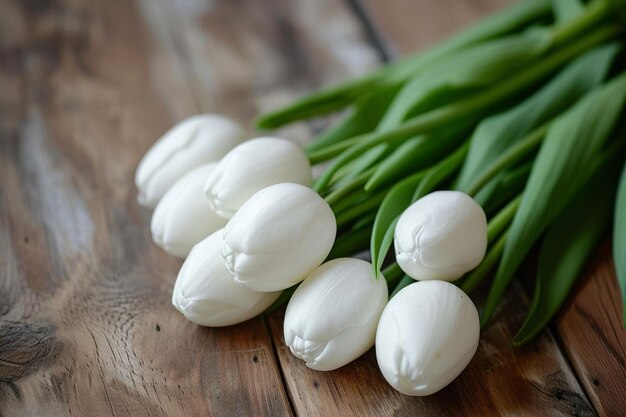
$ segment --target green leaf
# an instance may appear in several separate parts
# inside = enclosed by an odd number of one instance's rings
[[[552,4],[553,8],[557,21],[564,22],[578,17],[584,13],[585,9],[584,5],[578,0],[552,0]]]
[[[449,127],[445,127],[432,134],[416,136],[403,142],[392,154],[380,163],[365,186],[365,190],[373,190],[432,165],[458,147],[460,143],[466,139],[466,135],[472,126],[465,123],[456,123]]]
[[[366,227],[355,231],[351,231],[340,236],[335,242],[326,260],[330,260],[345,257],[351,256],[359,252],[367,249],[367,240],[371,233],[371,227]]]
[[[396,147],[395,144],[383,143],[369,150],[341,168],[334,176],[331,185],[341,186],[348,181],[352,180],[377,163]]]
[[[381,122],[377,130],[385,131],[398,125],[409,118],[469,96],[494,84],[514,71],[529,64],[544,54],[551,44],[551,31],[543,29],[535,28],[522,34],[503,37],[468,47],[440,59],[423,69],[405,85],[395,98]]]
[[[345,141],[341,143],[331,152],[325,154],[323,159],[317,159],[318,162],[334,156],[338,157],[319,178],[314,182],[313,189],[319,192],[324,192],[333,176],[340,168],[371,148],[381,143],[398,141],[446,126],[464,119],[468,123],[475,121],[514,95],[518,94],[555,71],[575,57],[596,46],[616,36],[621,32],[618,27],[610,25],[595,29],[582,38],[577,39],[571,44],[554,51],[539,62],[514,74],[504,82],[498,84],[477,95],[431,111],[415,117],[398,127],[386,132],[375,132],[359,137],[358,145],[351,143],[346,147],[340,146],[351,141]]]
[[[372,93],[360,99],[355,103],[354,108],[335,125],[327,129],[306,147],[307,152],[321,149],[325,147],[342,141],[374,130],[382,117],[385,111],[399,90],[401,85],[399,84],[386,89],[376,90]]]
[[[371,236],[370,248],[372,259],[372,263],[375,269],[377,277],[382,266],[385,257],[392,243],[395,226],[399,217],[406,208],[411,204],[414,191],[424,175],[423,173],[418,173],[409,177],[392,187],[383,200],[377,213]]]
[[[518,194],[523,190],[527,181],[533,164],[529,162],[518,167],[511,171],[506,171],[502,172],[489,183],[484,186],[474,198],[479,205],[483,208],[488,217]]]
[[[375,90],[384,89],[414,74],[421,66],[457,49],[467,45],[513,32],[523,27],[546,17],[551,13],[550,3],[546,0],[519,1],[520,2],[480,21],[460,33],[430,49],[394,63],[366,76],[318,91],[302,98],[287,106],[272,112],[261,115],[256,119],[255,124],[259,129],[274,129],[291,122],[330,113],[347,107],[365,95],[369,95]]]
[[[586,180],[590,174],[594,160],[599,156],[616,123],[623,108],[626,96],[626,72],[606,84],[591,91],[552,124],[536,159],[520,204],[511,226],[502,259],[488,297],[481,321],[482,326],[489,320],[517,268],[532,246],[561,211],[567,202]]]
[[[622,300],[624,308],[623,315],[624,326],[626,327],[626,165],[625,163],[619,184],[615,207],[614,218],[613,245],[613,256],[618,282],[621,288]]]
[[[586,53],[573,61],[546,85],[520,104],[505,112],[488,118],[480,123],[472,137],[470,151],[457,183],[457,189],[467,189],[470,185],[481,173],[487,167],[519,140],[563,111],[587,92],[604,80],[616,55],[620,48],[619,44],[614,43],[596,48]]]
[[[527,318],[513,340],[513,345],[521,345],[531,340],[546,326],[566,299],[585,264],[610,224],[618,173],[614,164],[599,170],[578,193],[550,227],[541,246],[538,264],[538,273],[533,296]]]

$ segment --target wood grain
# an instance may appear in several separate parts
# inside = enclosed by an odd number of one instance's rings
[[[470,1],[450,0],[427,1],[387,0],[383,2],[375,0],[358,0],[366,10],[379,35],[380,39],[390,56],[401,56],[428,47],[462,29],[468,27],[478,19],[511,3],[511,0],[474,0]]]
[[[622,415],[626,407],[626,395],[615,395],[626,391],[626,335],[621,324],[620,295],[609,250],[605,245],[594,258],[591,264],[580,279],[582,283],[571,297],[562,314],[552,328],[562,347],[565,356],[571,364],[572,370],[581,383],[593,406],[600,415]],[[430,3],[415,1],[392,0],[383,4],[372,0],[362,0],[364,5],[371,13],[374,23],[380,30],[382,40],[393,53],[405,54],[433,43],[441,36],[447,36],[480,16],[493,11],[507,4],[510,0],[487,0],[467,2],[451,0]],[[409,20],[404,16],[413,16]]]
[[[225,113],[245,124],[259,112],[280,106],[320,85],[330,84],[367,71],[377,64],[378,53],[365,36],[368,29],[342,0],[264,0],[184,0],[1,0],[0,5],[0,285],[0,416],[145,416],[240,415],[244,416],[387,415],[591,415],[595,413],[549,331],[524,349],[512,349],[510,339],[522,321],[527,300],[518,286],[510,293],[481,340],[480,350],[468,369],[449,387],[428,399],[401,396],[383,381],[371,351],[351,365],[330,373],[313,372],[289,353],[282,343],[282,313],[223,329],[206,329],[188,323],[170,305],[171,290],[180,262],[166,256],[149,241],[149,212],[138,207],[132,180],[138,160],[153,141],[174,122],[197,112],[215,111]],[[616,332],[613,301],[616,293],[607,271],[607,253],[603,253],[582,285],[554,329],[598,412],[614,416],[624,409],[619,393],[624,391],[624,339]],[[434,41],[506,2],[502,0],[388,1],[361,0],[374,25],[369,32],[382,40],[389,55],[402,54]],[[325,121],[283,129],[280,134],[305,142]],[[606,308],[595,308],[610,299]]]
[[[282,315],[278,314],[270,318],[270,328],[276,339],[279,357],[289,394],[298,415],[315,416],[326,416],[330,415],[353,416],[373,415],[380,416],[495,416],[504,415],[527,416],[593,416],[594,412],[560,352],[558,347],[551,335],[546,333],[524,348],[516,349],[511,346],[510,340],[523,321],[525,302],[518,293],[505,298],[494,319],[494,324],[483,332],[477,353],[468,367],[454,382],[440,392],[428,397],[409,397],[398,393],[385,382],[378,368],[373,349],[356,361],[334,372],[319,372],[308,369],[303,362],[294,357],[282,342]]]
[[[291,415],[270,338],[262,318],[226,329],[203,329],[188,322],[170,306],[171,290],[180,262],[166,256],[149,241],[149,213],[136,205],[133,177],[138,160],[151,143],[175,121],[203,110],[224,112],[243,122],[268,106],[293,99],[298,92],[366,70],[374,63],[373,52],[363,44],[351,16],[340,2],[325,1],[316,6],[303,2],[270,1],[261,8],[255,1],[182,2],[109,0],[105,1],[55,0],[39,1],[0,1],[0,106],[0,403],[0,416],[90,416]],[[317,19],[329,20],[329,32],[319,33]],[[307,126],[290,132],[295,137],[310,134]]]
[[[274,337],[287,388],[296,412],[301,415],[314,416],[336,415],[357,416],[370,414],[384,416],[435,415],[474,415],[478,416],[499,415],[533,416],[538,415],[595,415],[592,408],[552,335],[547,332],[525,348],[513,349],[511,339],[523,322],[528,303],[520,287],[516,286],[504,299],[491,325],[481,336],[481,342],[477,353],[467,369],[451,385],[435,395],[424,398],[414,398],[403,396],[387,386],[377,367],[373,350],[357,361],[333,372],[323,373],[310,370],[292,355],[282,342],[282,316],[275,316],[270,319],[270,328]],[[365,10],[375,33],[380,33],[390,55],[408,53],[448,34],[452,29],[468,23],[490,11],[502,6],[503,1],[469,2],[454,1],[438,2],[392,0],[384,3],[364,1]],[[442,18],[447,24],[439,25]]]
[[[600,248],[586,269],[571,297],[556,320],[554,328],[568,357],[595,408],[600,415],[613,416],[623,415],[626,408],[626,357],[626,333],[622,326],[622,304],[611,255],[611,247],[608,239]]]

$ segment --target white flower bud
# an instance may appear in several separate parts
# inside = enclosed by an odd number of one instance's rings
[[[151,231],[154,242],[169,254],[178,257],[186,257],[194,245],[224,226],[227,220],[213,212],[203,190],[203,185],[211,171],[215,168],[216,164],[212,163],[197,168],[185,175],[168,190],[156,207],[151,220]]]
[[[450,281],[460,278],[463,274],[477,267],[484,257],[487,246],[487,225],[485,213],[479,205],[465,193],[454,191],[437,191],[423,197],[407,208],[401,216],[395,228],[395,243],[396,259],[403,272],[417,280],[436,279]]]
[[[480,330],[478,313],[473,303],[465,293],[454,285],[444,281],[433,280],[414,283],[406,287],[392,297],[382,313],[376,335],[376,353],[378,364],[386,380],[397,390],[406,395],[419,396],[430,395],[444,388],[460,374],[470,361],[477,350]]]
[[[227,267],[236,281],[255,291],[275,291],[287,288],[303,280],[305,276],[322,263],[329,253],[333,245],[336,233],[336,221],[330,206],[312,189],[299,184],[281,183],[262,189],[246,202],[224,228],[224,242],[222,251]]]
[[[180,270],[174,289],[172,299],[173,305],[189,320],[200,325],[216,327],[236,324],[247,320],[261,313],[273,303],[279,296],[281,292],[267,293],[254,292],[235,282],[226,269],[220,254],[222,241],[222,230],[219,230],[193,247],[192,251]]]
[[[140,162],[136,171],[135,180],[138,191],[138,203],[146,207],[153,209],[165,193],[177,180],[193,169],[201,165],[221,159],[225,154],[242,141],[245,132],[235,122],[223,116],[215,114],[202,114],[188,118],[177,124],[164,134],[146,153]]]
[[[378,321],[388,298],[387,284],[383,276],[376,280],[372,265],[365,261],[349,258],[341,258],[327,262],[316,269],[302,282],[293,295],[288,305],[284,321],[284,339],[293,354],[304,361],[309,368],[321,371],[329,371],[340,367],[356,359],[364,353],[373,345]]]
[[[258,191],[270,185],[289,182],[309,186],[312,181],[311,167],[307,157],[299,146],[285,139],[265,137],[251,140],[241,144],[228,153],[220,162],[205,184],[205,192],[217,214],[230,219],[243,204]]]

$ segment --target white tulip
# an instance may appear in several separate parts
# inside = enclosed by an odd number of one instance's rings
[[[406,395],[421,396],[433,394],[447,385],[459,375],[471,360],[476,351],[478,345],[480,329],[478,313],[473,303],[465,293],[454,285],[444,281],[433,280],[414,283],[404,288],[391,299],[385,308],[380,319],[376,336],[376,353],[378,364],[386,380],[397,390]]]
[[[151,231],[154,242],[171,255],[184,258],[188,255],[194,245],[218,230],[224,227],[227,221],[213,212],[209,203],[203,191],[204,182],[216,164],[212,163],[197,168],[185,175],[171,187],[159,202],[154,211],[151,222]]]
[[[246,202],[224,228],[224,241],[222,254],[229,270],[236,281],[255,291],[275,291],[287,288],[303,280],[305,276],[322,263],[329,253],[333,245],[336,233],[336,221],[330,206],[312,189],[299,184],[283,183],[270,186],[261,190]]]
[[[241,142],[244,136],[244,131],[233,121],[223,116],[215,114],[202,114],[188,118],[177,124],[164,134],[146,153],[140,162],[136,171],[135,180],[138,191],[138,202],[145,207],[154,208],[165,193],[176,181],[193,169],[206,163],[218,161],[229,151]]]
[[[417,201],[404,211],[395,228],[395,241],[396,259],[403,272],[417,280],[436,279],[450,281],[460,278],[463,274],[477,267],[484,257],[487,246],[487,225],[485,213],[479,205],[465,193],[454,191],[438,191],[427,195]]]
[[[315,270],[302,282],[293,295],[288,305],[284,321],[284,339],[293,354],[306,362],[307,367],[321,371],[328,371],[336,369],[356,359],[373,346],[378,321],[388,298],[387,284],[383,276],[376,280],[372,265],[366,261],[349,258],[341,258],[327,262]]]
[[[264,137],[251,140],[241,144],[228,153],[220,162],[205,184],[205,192],[216,212],[229,220],[243,204],[258,191],[270,185],[287,182],[300,184],[309,186],[312,181],[311,167],[307,157],[301,148],[288,140],[268,137]]]
[[[200,325],[216,327],[236,324],[247,320],[261,313],[273,303],[279,296],[281,292],[267,293],[254,292],[235,282],[225,268],[223,260],[220,255],[222,240],[222,229],[195,245],[181,268],[173,291],[172,304],[189,320]]]

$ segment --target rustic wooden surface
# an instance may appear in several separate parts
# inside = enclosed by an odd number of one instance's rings
[[[490,328],[483,333],[478,353],[466,371],[451,386],[429,398],[402,397],[383,382],[371,351],[354,363],[332,373],[311,372],[282,345],[282,312],[226,329],[204,329],[187,322],[170,305],[171,290],[180,262],[166,256],[149,241],[149,212],[136,206],[133,182],[134,169],[143,152],[170,124],[194,113],[213,111],[225,113],[245,123],[259,111],[276,107],[317,86],[329,84],[374,68],[381,56],[395,56],[428,44],[507,2],[503,0],[390,1],[296,0],[218,0],[0,0],[0,367],[0,416],[145,416],[240,415],[244,416],[413,415],[618,415],[625,410],[625,338],[619,322],[619,300],[606,246],[589,268],[576,294],[550,331],[522,349],[513,349],[509,341],[523,319],[527,300],[520,287],[511,291]],[[318,126],[295,126],[281,133],[295,140],[305,141]]]

